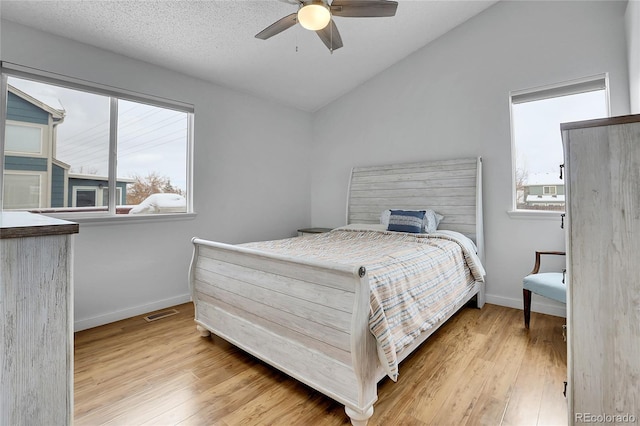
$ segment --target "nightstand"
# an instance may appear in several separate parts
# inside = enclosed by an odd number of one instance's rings
[[[299,236],[309,235],[323,233],[328,232],[332,230],[332,228],[327,228],[315,227],[313,228],[308,228],[298,229],[297,231]]]

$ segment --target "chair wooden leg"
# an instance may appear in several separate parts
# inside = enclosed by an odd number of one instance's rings
[[[531,304],[531,291],[529,290],[523,289],[524,312],[524,317],[525,329],[529,329],[530,320]]]

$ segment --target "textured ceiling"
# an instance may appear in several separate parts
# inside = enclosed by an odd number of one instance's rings
[[[135,1],[67,0],[62,1],[46,0],[0,0],[0,11],[2,18],[168,68],[211,82],[265,98],[306,111],[314,111],[336,99],[426,44],[490,6],[497,1],[425,0],[400,0],[396,16],[388,18],[334,18],[345,46],[331,54],[314,32],[295,26],[267,40],[255,39],[254,35],[278,19],[297,10],[297,6],[284,0],[139,0]]]

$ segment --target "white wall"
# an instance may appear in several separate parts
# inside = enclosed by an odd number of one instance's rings
[[[355,165],[481,155],[484,159],[485,220],[489,302],[521,307],[521,277],[531,269],[534,249],[563,249],[564,243],[558,221],[511,219],[506,213],[511,204],[511,162],[508,103],[508,92],[609,71],[613,115],[628,114],[629,98],[623,14],[626,2],[501,2],[397,64],[312,116],[129,58],[2,21],[0,59],[113,86],[193,103],[196,109],[195,132],[195,209],[199,216],[192,220],[135,224],[82,225],[76,240],[75,279],[76,324],[82,329],[188,300],[187,273],[191,252],[189,240],[193,235],[230,243],[293,236],[298,226],[334,226],[343,224],[349,169]],[[562,307],[534,299],[533,310],[562,314]]]
[[[640,114],[640,0],[629,0],[625,15],[629,73],[629,77],[631,109],[631,113],[636,114]]]
[[[283,107],[145,63],[27,28],[10,22],[1,21],[1,59],[23,65],[116,87],[192,103],[195,107],[195,210],[198,214],[195,219],[161,222],[98,225],[82,224],[75,245],[75,320],[77,329],[85,328],[161,308],[189,300],[187,278],[191,252],[190,239],[194,236],[232,243],[294,236],[297,228],[310,225],[309,165],[311,134],[311,118],[309,114]]]
[[[609,72],[613,115],[628,114],[629,102],[624,26],[625,2],[504,2],[499,3],[400,62],[315,114],[312,174],[312,226],[336,226],[344,223],[347,186],[350,167],[395,162],[477,156],[483,156],[486,256],[488,302],[522,308],[522,277],[532,270],[535,249],[563,250],[564,236],[559,220],[512,219],[506,214],[511,206],[511,148],[509,110],[509,92],[601,73]],[[563,315],[563,306],[534,296],[533,310]]]

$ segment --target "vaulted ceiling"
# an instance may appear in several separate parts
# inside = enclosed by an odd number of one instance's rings
[[[217,84],[265,98],[305,111],[314,111],[333,101],[410,54],[494,4],[498,0],[438,0],[399,0],[396,16],[385,18],[357,18],[333,17],[345,46],[331,53],[315,34],[297,25],[267,40],[255,39],[255,34],[285,15],[295,12],[298,7],[295,0],[130,0],[123,1],[115,0],[0,0],[0,13],[2,18],[167,68]]]

